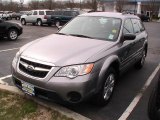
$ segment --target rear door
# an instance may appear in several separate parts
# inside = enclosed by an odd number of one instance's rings
[[[133,24],[134,32],[136,35],[136,39],[134,40],[134,44],[132,48],[133,53],[134,53],[133,57],[136,57],[140,55],[143,49],[143,45],[145,40],[147,39],[147,35],[145,31],[145,29],[142,23],[141,24],[141,20],[137,19],[131,19]]]

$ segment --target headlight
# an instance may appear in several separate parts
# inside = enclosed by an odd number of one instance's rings
[[[94,64],[86,64],[82,65],[77,65],[64,67],[59,70],[56,74],[55,76],[59,77],[63,77],[74,78],[81,75],[89,74],[92,70],[94,66]]]
[[[20,56],[20,52],[17,52],[15,57],[14,58],[12,62],[12,66],[16,66],[19,58]]]

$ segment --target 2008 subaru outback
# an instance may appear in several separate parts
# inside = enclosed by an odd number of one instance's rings
[[[16,86],[24,91],[24,92],[33,96],[38,96],[43,98],[52,99],[56,100],[59,99],[72,103],[77,103],[94,96],[95,102],[101,105],[105,105],[110,99],[114,90],[115,84],[118,77],[123,71],[127,69],[131,66],[135,64],[136,68],[140,68],[143,66],[147,52],[147,48],[148,44],[147,42],[148,36],[142,23],[139,18],[133,15],[130,15],[119,13],[97,12],[99,13],[88,13],[80,15],[71,21],[55,34],[50,35],[39,39],[27,44],[21,48],[15,57],[12,63],[12,70],[13,80]]]

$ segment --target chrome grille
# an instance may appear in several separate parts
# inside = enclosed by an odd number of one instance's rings
[[[46,77],[46,76],[51,69],[52,67],[48,65],[43,65],[45,64],[38,63],[24,59],[25,58],[20,58],[19,65],[19,69],[26,74],[27,74],[34,77],[42,78]]]

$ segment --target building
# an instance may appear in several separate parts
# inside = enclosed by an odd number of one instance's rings
[[[109,11],[117,11],[121,12],[124,11],[128,11],[128,12],[137,14],[138,12],[138,14],[142,13],[148,15],[150,17],[152,14],[155,17],[160,17],[160,0],[154,0],[156,1],[152,0],[99,0],[98,9],[98,10]]]

